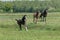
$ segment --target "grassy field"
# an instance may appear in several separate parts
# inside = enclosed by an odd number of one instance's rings
[[[28,31],[25,31],[24,26],[23,29],[22,31],[19,31],[19,28],[15,20],[16,18],[19,19],[20,18],[21,20],[21,18],[25,13],[20,13],[22,14],[19,13],[15,14],[17,13],[13,13],[7,14],[9,13],[4,13],[0,14],[0,40],[60,40],[60,12],[55,12],[51,13],[48,13],[46,24],[45,22],[40,22],[40,18],[37,24],[34,24],[33,22],[33,18],[32,13],[30,14],[31,13],[26,13],[27,16],[27,20],[28,18],[27,23],[28,27]]]

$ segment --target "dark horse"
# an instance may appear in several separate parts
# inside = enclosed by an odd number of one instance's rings
[[[41,21],[45,21],[46,23],[47,12],[48,8],[45,9],[41,11],[40,10],[41,14],[40,15]]]
[[[21,18],[23,19],[14,19],[16,20],[18,25],[19,25],[20,30],[22,30],[21,24],[22,25],[24,25],[27,32],[26,20],[26,15],[25,15]]]
[[[39,12],[37,10],[36,13],[33,14],[33,22],[36,23],[37,23],[39,16]]]

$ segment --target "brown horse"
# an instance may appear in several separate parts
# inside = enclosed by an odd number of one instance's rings
[[[33,22],[36,23],[37,23],[39,16],[39,12],[37,10],[36,13],[33,14]]]

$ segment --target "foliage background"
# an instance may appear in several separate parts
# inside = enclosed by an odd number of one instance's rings
[[[49,12],[60,12],[60,0],[44,0],[46,1],[40,0],[36,0],[32,1],[34,0],[30,1],[28,0],[24,0],[20,1],[16,0],[14,1],[0,1],[0,12],[35,12],[37,10],[41,10],[45,8],[49,8]]]

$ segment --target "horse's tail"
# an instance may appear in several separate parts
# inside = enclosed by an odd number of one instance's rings
[[[16,21],[18,20],[16,19],[15,19]]]
[[[20,19],[14,19],[17,21],[18,20],[22,20]]]

